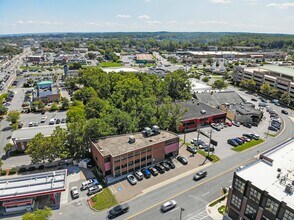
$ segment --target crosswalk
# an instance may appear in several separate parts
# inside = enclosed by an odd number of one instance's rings
[[[201,212],[196,214],[196,215],[193,216],[188,218],[188,220],[207,220],[211,219],[208,215],[206,211],[207,210],[205,210]]]

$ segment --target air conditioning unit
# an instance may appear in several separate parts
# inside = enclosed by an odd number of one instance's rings
[[[201,114],[206,114],[206,110],[201,110]]]
[[[285,192],[291,194],[294,192],[294,186],[291,184],[287,184],[285,188]]]
[[[134,143],[135,141],[135,137],[133,136],[129,136],[129,143]]]

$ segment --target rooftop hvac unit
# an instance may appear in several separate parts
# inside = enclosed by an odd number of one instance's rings
[[[206,114],[206,110],[201,110],[201,114]]]
[[[129,143],[134,143],[135,141],[135,137],[133,136],[129,136]]]
[[[291,184],[287,184],[285,188],[285,192],[291,194],[294,192],[294,186]]]

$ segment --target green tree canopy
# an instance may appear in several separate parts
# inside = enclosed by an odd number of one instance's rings
[[[284,92],[281,97],[281,101],[288,105],[291,103],[291,98],[288,92]]]
[[[22,216],[22,220],[48,220],[52,215],[52,210],[50,208],[46,207],[45,208],[41,210],[39,209],[35,210],[37,211],[32,212],[28,212],[26,213]]]
[[[7,121],[12,122],[10,123],[14,124],[19,120],[20,116],[20,112],[16,111],[12,110],[14,111],[9,111],[7,117]]]
[[[260,92],[266,95],[270,95],[271,89],[271,87],[269,83],[267,82],[263,84],[260,86]]]
[[[218,79],[217,81],[216,79],[212,85],[213,88],[219,89],[223,89],[227,87],[228,85],[225,81],[224,79]]]

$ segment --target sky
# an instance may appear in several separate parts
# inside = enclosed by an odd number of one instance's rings
[[[102,0],[0,0],[0,34],[38,33],[57,32],[133,32],[140,31],[144,32],[163,31],[190,32],[245,32],[268,33],[277,33],[294,34],[294,0]]]

